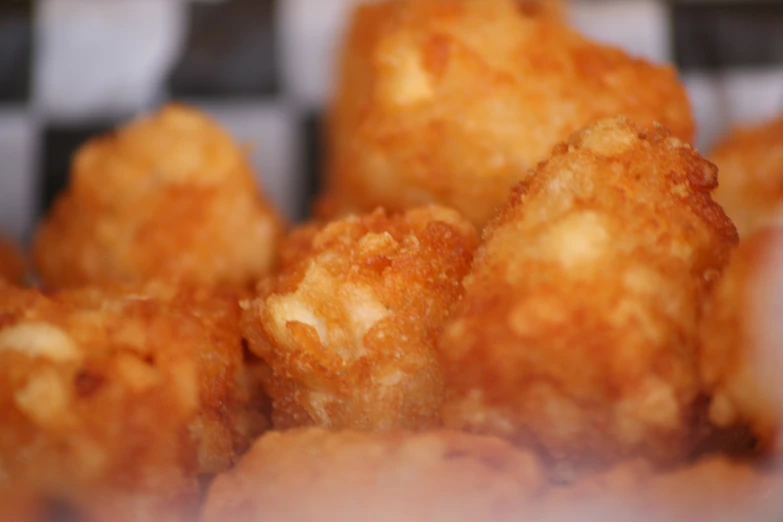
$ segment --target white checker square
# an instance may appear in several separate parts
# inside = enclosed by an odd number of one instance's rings
[[[164,81],[184,39],[187,5],[179,0],[40,0],[35,19],[37,39],[34,46],[34,99],[39,111],[51,118],[62,120],[86,119],[134,113],[155,103],[162,98]]]
[[[37,174],[38,134],[34,117],[24,108],[2,108],[0,112],[0,168],[0,230],[16,241],[22,241],[27,239],[32,230],[38,205],[38,191]]]
[[[648,59],[655,62],[672,62],[670,16],[668,3],[655,0],[572,0],[568,7],[568,16],[571,24],[586,36],[600,42],[620,47],[630,54]]]

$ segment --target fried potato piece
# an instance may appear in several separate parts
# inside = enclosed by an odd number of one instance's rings
[[[286,432],[271,432],[262,437],[234,470],[218,477],[210,490],[204,509],[203,522],[230,520],[238,522],[265,520],[311,522],[382,520],[387,521],[421,520],[440,521],[518,520],[519,506],[541,490],[544,484],[542,472],[536,458],[498,439],[444,431],[437,431],[424,434],[343,432],[337,433],[313,428]]]
[[[0,411],[4,412],[0,429],[0,468],[14,485],[66,503],[78,515],[92,521],[175,520],[190,516],[199,491],[195,480],[196,453],[187,430],[198,411],[198,369],[194,359],[202,343],[208,342],[200,325],[185,314],[178,314],[150,299],[107,300],[90,307],[51,300],[34,290],[19,290],[8,286],[0,288]]]
[[[49,287],[79,286],[83,284],[136,283],[158,278],[176,278],[191,284],[247,286],[270,271],[281,226],[276,214],[256,185],[253,174],[243,152],[215,122],[196,110],[171,104],[152,116],[135,120],[113,133],[89,141],[76,153],[68,189],[57,200],[36,234],[33,252],[34,264],[42,281]]]
[[[314,425],[327,427],[360,429],[425,428],[437,422],[442,393],[442,377],[434,352],[434,341],[453,303],[462,295],[461,280],[468,270],[478,237],[472,226],[452,210],[436,207],[426,207],[391,216],[381,210],[336,221],[319,230],[311,228],[303,233],[310,238],[309,249],[304,241],[297,246],[298,259],[259,287],[259,297],[247,306],[243,329],[251,349],[271,367],[264,385],[273,402],[273,425],[278,428]]]
[[[195,319],[202,328],[202,342],[198,345],[194,358],[198,371],[199,407],[197,416],[189,425],[191,435],[197,445],[199,474],[212,474],[228,469],[259,434],[268,427],[269,422],[263,411],[263,402],[266,398],[260,380],[251,368],[246,367],[243,350],[243,340],[240,328],[241,309],[238,300],[247,294],[226,290],[201,288],[158,281],[154,281],[141,285],[115,285],[111,287],[91,287],[56,293],[51,297],[68,305],[76,305],[89,308],[100,308],[104,303],[132,299],[154,299],[161,307],[168,306],[175,313]]]
[[[714,195],[715,200],[720,203],[737,226],[740,236],[744,237],[767,224],[776,223],[783,224],[783,115],[777,119],[760,125],[737,129],[718,144],[711,154],[711,160],[719,167],[720,177],[719,186]]]
[[[697,318],[701,297],[723,267],[737,238],[733,225],[709,196],[716,183],[716,169],[688,146],[658,126],[643,131],[622,117],[598,121],[558,147],[527,181],[518,185],[497,218],[488,226],[465,285],[465,298],[458,304],[439,342],[446,378],[446,398],[442,417],[447,427],[493,434],[540,449],[568,473],[639,454],[664,463],[677,458],[684,449],[692,406],[698,392],[696,360]]]
[[[26,268],[24,260],[20,252],[14,245],[0,237],[0,281],[17,284],[22,283],[25,277]]]
[[[713,457],[664,473],[657,473],[637,462],[622,463],[605,473],[584,479],[571,486],[552,489],[540,507],[540,515],[530,519],[542,522],[561,521],[607,521],[674,522],[700,520],[741,522],[747,520],[778,521],[782,509],[783,477],[780,470],[763,468],[745,461],[734,461],[721,457]]]
[[[644,125],[660,122],[685,142],[693,139],[694,127],[687,95],[672,67],[653,65],[612,48],[590,42],[551,16],[525,16],[513,0],[400,0],[362,6],[356,11],[342,56],[337,89],[331,106],[328,124],[327,191],[315,209],[326,216],[382,206],[393,211],[427,203],[438,203],[453,207],[478,226],[483,226],[504,201],[512,185],[519,181],[563,139],[596,119],[623,114]]]
[[[783,336],[779,328],[770,332],[766,322],[775,321],[778,325],[783,311],[782,304],[771,308],[762,294],[769,288],[769,275],[780,269],[783,258],[783,228],[758,230],[745,239],[734,253],[729,267],[706,304],[701,328],[700,357],[700,373],[706,392],[712,397],[708,417],[713,425],[724,429],[739,425],[748,426],[759,441],[761,450],[772,450],[777,444],[783,412],[783,403],[770,387],[778,385],[779,375],[783,367]]]

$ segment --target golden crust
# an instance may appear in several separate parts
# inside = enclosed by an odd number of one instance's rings
[[[212,474],[228,469],[259,434],[267,428],[268,421],[258,403],[265,399],[260,380],[245,363],[240,325],[241,309],[238,301],[247,294],[226,290],[196,287],[159,281],[153,281],[142,285],[119,285],[83,288],[53,294],[52,298],[65,304],[100,308],[104,303],[129,299],[150,299],[178,314],[196,320],[202,329],[202,341],[196,348],[194,359],[198,372],[199,406],[197,417],[188,425],[191,435],[197,445],[199,474]]]
[[[631,58],[619,50],[592,43],[550,16],[523,16],[514,0],[397,0],[362,6],[356,10],[343,52],[335,99],[331,106],[328,128],[328,188],[317,209],[329,215],[383,206],[391,211],[428,203],[440,203],[456,209],[478,226],[483,226],[505,200],[508,189],[573,132],[599,118],[623,114],[646,126],[660,121],[678,137],[690,142],[694,129],[689,102],[673,68]]]
[[[270,271],[281,226],[273,209],[259,190],[243,152],[216,123],[198,111],[177,105],[170,105],[151,116],[135,120],[114,132],[90,141],[77,152],[73,163],[69,187],[56,201],[50,213],[39,227],[34,243],[33,262],[43,283],[51,287],[57,287],[124,282],[133,283],[158,278],[177,278],[189,283],[246,286]]]
[[[719,186],[714,195],[716,201],[720,203],[737,226],[740,236],[744,237],[759,228],[775,222],[783,224],[783,116],[775,120],[751,127],[737,129],[724,139],[712,152],[711,159],[720,169]]]
[[[302,234],[310,240],[310,247],[300,241],[294,260],[276,276],[259,285],[259,297],[247,306],[244,331],[251,349],[269,365],[265,387],[273,402],[273,424],[278,428],[313,425],[341,428],[367,429],[422,428],[437,422],[443,382],[434,351],[434,340],[452,304],[462,296],[461,278],[466,274],[478,239],[474,228],[453,211],[438,207],[426,207],[391,216],[381,210],[332,222],[319,231],[311,228]]]
[[[174,313],[150,299],[113,299],[90,306],[49,299],[34,290],[0,289],[0,410],[4,413],[0,429],[0,469],[14,484],[69,503],[77,512],[97,520],[150,520],[185,513],[196,499],[196,454],[187,430],[199,406],[197,366],[194,353],[205,340],[200,324],[183,314]],[[135,509],[119,509],[115,514],[108,507],[125,496]]]
[[[0,237],[0,281],[5,281],[9,283],[20,284],[24,281],[26,271],[25,264],[23,257],[19,251],[14,245]]]
[[[700,300],[726,262],[737,239],[733,225],[709,196],[716,183],[716,169],[689,147],[658,126],[644,131],[622,118],[599,121],[556,148],[552,157],[516,188],[496,219],[488,226],[469,275],[465,278],[465,298],[458,304],[439,342],[448,388],[442,417],[446,426],[502,436],[521,444],[537,447],[556,462],[588,467],[635,455],[669,462],[684,451],[692,405],[698,391],[696,362],[697,318]]]
[[[783,406],[767,387],[773,385],[781,368],[780,353],[783,348],[783,339],[779,334],[770,336],[769,326],[763,323],[766,316],[778,323],[780,310],[767,310],[761,293],[769,286],[769,275],[780,270],[781,259],[775,259],[776,250],[783,252],[783,228],[757,230],[741,243],[723,277],[705,306],[700,332],[700,364],[701,378],[706,392],[712,397],[708,417],[712,424],[723,429],[741,425],[748,426],[759,441],[761,449],[771,450],[777,443]],[[769,355],[779,359],[774,361]]]
[[[541,490],[544,482],[538,462],[532,455],[519,451],[501,440],[452,432],[437,431],[424,434],[335,432],[314,429],[269,433],[260,439],[234,470],[217,478],[208,495],[202,521],[207,522],[230,520],[238,522],[267,520],[307,522],[356,521],[370,519],[447,521],[514,520],[519,506]]]

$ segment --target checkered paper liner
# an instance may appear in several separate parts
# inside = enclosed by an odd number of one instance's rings
[[[0,228],[19,241],[28,240],[35,222],[66,182],[72,153],[84,140],[172,97],[197,105],[215,116],[241,141],[251,145],[253,161],[266,189],[284,214],[291,220],[305,218],[310,198],[318,188],[319,140],[324,102],[329,98],[334,60],[344,25],[355,0],[38,0],[33,2],[6,0],[0,6]],[[676,64],[689,91],[698,124],[698,146],[704,151],[733,125],[755,122],[783,111],[783,30],[783,2],[734,1],[571,0],[568,13],[574,25],[593,39],[621,46],[632,54]]]

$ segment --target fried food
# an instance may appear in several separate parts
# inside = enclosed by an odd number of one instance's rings
[[[421,520],[442,521],[518,520],[519,506],[539,492],[544,484],[542,471],[535,457],[497,439],[453,432],[436,431],[424,434],[340,432],[332,433],[315,428],[285,432],[272,432],[263,436],[233,470],[217,478],[208,495],[202,520],[206,522],[229,520],[238,522],[263,520],[313,522],[381,520],[386,521]]]
[[[717,170],[690,147],[659,126],[643,130],[622,117],[598,121],[555,149],[551,158],[515,188],[501,213],[487,228],[465,284],[465,297],[456,307],[439,342],[447,382],[443,418],[447,427],[499,435],[520,444],[541,449],[565,474],[633,456],[645,456],[657,462],[672,462],[685,450],[692,405],[699,391],[696,362],[697,319],[700,300],[726,263],[737,238],[735,228],[709,194],[716,184]]]
[[[721,204],[736,225],[741,237],[748,235],[757,229],[772,223],[783,223],[783,116],[775,120],[758,125],[737,129],[716,146],[710,158],[719,167],[720,177],[719,186],[714,195],[716,201]]]
[[[190,515],[198,494],[195,478],[197,467],[196,450],[187,430],[199,408],[197,352],[207,340],[199,323],[185,314],[177,313],[150,299],[107,300],[93,307],[52,300],[33,290],[19,290],[8,286],[0,288],[0,410],[4,413],[0,429],[0,469],[11,483],[66,505],[81,518],[96,521],[178,520]]]
[[[770,330],[769,324],[779,324],[783,303],[770,307],[763,295],[770,286],[770,275],[779,272],[783,258],[783,228],[758,230],[745,239],[734,253],[729,267],[706,304],[701,328],[700,357],[700,370],[705,391],[712,397],[708,418],[715,427],[728,428],[739,425],[749,427],[757,439],[762,450],[771,450],[777,443],[783,411],[783,398],[770,387],[776,386],[780,373],[783,369],[783,337],[780,328]]]
[[[0,281],[18,284],[23,282],[26,272],[24,259],[17,248],[9,242],[5,240],[0,235]]]
[[[266,399],[261,383],[254,368],[248,368],[244,360],[243,340],[240,328],[241,309],[238,300],[247,294],[228,290],[210,289],[153,281],[143,285],[82,288],[53,294],[52,298],[65,304],[91,308],[100,308],[107,302],[141,299],[152,299],[161,307],[168,307],[175,313],[195,319],[202,329],[202,342],[197,345],[194,357],[198,372],[199,406],[197,416],[189,425],[190,435],[197,444],[198,472],[202,474],[214,474],[229,468],[260,433],[268,427],[268,419],[264,414],[263,403]]]
[[[685,142],[693,138],[694,126],[687,96],[672,67],[654,65],[586,39],[551,16],[526,16],[514,0],[395,0],[361,6],[356,10],[342,55],[337,88],[328,119],[327,191],[315,209],[327,215],[384,207],[393,211],[427,203],[439,203],[456,209],[481,228],[504,201],[512,185],[524,178],[560,141],[599,118],[623,114],[645,126],[659,121]]]
[[[733,461],[720,456],[684,466],[666,473],[657,473],[637,462],[623,463],[605,473],[589,477],[569,487],[553,488],[545,501],[540,504],[540,516],[530,518],[540,522],[587,521],[608,521],[671,522],[699,520],[735,522],[747,520],[777,521],[783,508],[780,498],[783,493],[783,477],[780,470],[757,466],[749,462]]]
[[[268,273],[272,264],[280,230],[280,223],[273,209],[258,188],[244,153],[216,123],[197,110],[171,104],[151,116],[135,120],[114,132],[90,141],[76,153],[68,188],[58,199],[37,231],[33,252],[34,264],[43,283],[51,288],[86,284],[136,283],[158,278],[174,278],[193,284],[241,286],[251,284]]]
[[[478,237],[472,226],[452,210],[436,207],[425,207],[390,216],[382,210],[333,222],[321,229],[308,227],[297,240],[296,252],[278,276],[261,283],[257,300],[247,304],[243,330],[251,349],[270,366],[264,385],[273,402],[273,424],[277,429],[311,425],[365,430],[403,428],[423,428],[437,423],[442,391],[442,377],[434,352],[434,341],[453,303],[462,296],[461,280],[468,270]]]

